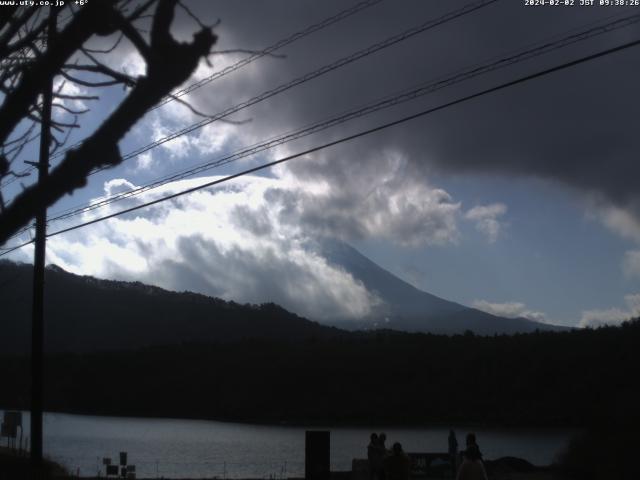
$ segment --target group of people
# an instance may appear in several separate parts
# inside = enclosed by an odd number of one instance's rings
[[[367,451],[369,466],[370,480],[407,480],[409,476],[410,464],[408,456],[404,453],[402,446],[399,442],[395,442],[389,451],[386,446],[386,433],[372,433],[370,437],[370,442],[367,447]]]
[[[369,465],[369,480],[408,480],[410,471],[410,461],[399,442],[395,442],[390,450],[386,448],[386,433],[371,433],[370,442],[367,447],[367,453]],[[452,460],[453,467],[457,471],[456,480],[488,480],[482,459],[482,455],[474,433],[468,433],[466,437],[466,448],[458,453],[458,443],[454,432],[452,429],[449,434],[449,454]]]

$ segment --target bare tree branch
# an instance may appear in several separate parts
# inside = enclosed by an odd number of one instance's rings
[[[34,103],[36,98],[42,89],[43,81],[51,78],[60,72],[60,68],[69,57],[77,50],[78,46],[82,44],[92,36],[111,7],[107,2],[94,2],[86,5],[75,17],[63,31],[58,34],[55,45],[44,54],[40,60],[29,69],[25,70],[19,83],[11,94],[6,97],[0,108],[0,144],[4,143],[12,131],[26,114],[30,105]]]
[[[71,134],[72,130],[68,129],[67,131],[64,139],[60,141],[52,133],[51,138],[55,146],[51,149],[50,154],[52,154],[56,152],[67,143]],[[75,116],[73,121],[77,121],[77,116]]]
[[[208,55],[217,39],[211,29],[203,28],[195,34],[191,43],[180,43],[172,37],[170,30],[178,0],[158,0],[150,35],[150,44],[132,33],[134,29],[128,19],[110,5],[109,18],[116,17],[115,25],[128,38],[139,38],[142,42],[133,42],[147,62],[147,75],[139,78],[129,93],[104,122],[78,147],[67,151],[63,159],[43,182],[25,188],[0,215],[0,245],[32,220],[36,206],[43,204],[50,205],[65,195],[86,185],[89,173],[97,169],[117,165],[123,161],[117,144],[124,136],[147,111],[192,75],[200,60]],[[28,72],[24,72],[24,78],[0,108],[0,145],[5,140],[19,121],[25,117],[38,94],[40,85],[31,72],[40,72],[40,80],[62,73],[66,60],[95,32],[105,32],[96,26],[99,17],[105,18],[104,8],[91,6],[101,4],[97,2],[89,4],[78,12],[67,27],[60,34],[52,51],[47,50],[37,64]],[[65,98],[62,94],[58,93],[56,98]],[[11,99],[11,109],[6,108]],[[5,119],[4,113],[12,114]],[[67,98],[82,98],[72,95]]]
[[[94,100],[99,100],[100,98],[99,96],[93,95],[71,95],[58,93],[54,93],[54,98],[64,99],[75,100],[85,100],[89,101]]]
[[[129,81],[114,80],[102,81],[93,81],[85,80],[75,77],[64,70],[61,70],[60,73],[61,76],[74,83],[82,86],[94,88],[99,87],[104,87],[116,85],[124,83],[129,85]]]
[[[119,46],[121,42],[124,37],[124,34],[120,33],[117,38],[113,45],[104,49],[93,49],[85,47],[83,50],[84,52],[88,52],[96,54],[107,54],[112,52]]]
[[[30,17],[35,14],[38,9],[34,8],[28,8],[16,16],[12,15],[9,17],[5,23],[9,25],[6,30],[0,37],[0,57],[6,57],[11,41],[17,36],[21,38],[18,34],[23,26],[26,25]],[[16,8],[14,12],[19,11]]]
[[[76,115],[87,113],[90,111],[89,109],[77,110],[72,109],[68,107],[63,104],[57,103],[53,102],[55,103],[52,103],[52,107],[60,108],[61,109],[71,114]]]
[[[47,23],[46,18],[34,29],[29,32],[26,36],[19,40],[10,44],[4,46],[4,48],[0,48],[0,57],[7,56],[27,46],[32,45],[34,41],[38,40],[41,33],[45,30]]]

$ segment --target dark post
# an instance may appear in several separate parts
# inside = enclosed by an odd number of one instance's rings
[[[305,446],[305,480],[330,480],[330,431],[306,431]]]
[[[35,247],[33,281],[32,325],[31,364],[31,420],[30,424],[31,440],[31,462],[36,475],[42,470],[43,450],[43,372],[44,368],[43,361],[44,331],[43,315],[44,291],[44,273],[46,246],[46,204],[42,198],[36,217]],[[50,123],[51,117],[53,77],[44,81],[42,92],[42,107],[41,130],[38,169],[38,182],[42,183],[48,175],[49,161],[49,152],[51,141]],[[56,14],[54,7],[50,7],[48,27],[47,49],[50,50],[56,29]]]

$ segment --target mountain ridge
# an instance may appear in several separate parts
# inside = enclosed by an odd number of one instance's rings
[[[59,267],[49,265],[45,270],[45,350],[52,352],[82,352],[136,348],[160,345],[187,343],[233,341],[255,338],[279,340],[299,340],[311,337],[324,338],[342,335],[346,332],[305,319],[273,303],[257,305],[241,304],[191,292],[175,292],[138,282],[99,279],[89,276],[82,276],[67,272]],[[3,334],[0,338],[0,350],[6,353],[26,353],[30,347],[30,302],[32,271],[32,265],[0,261],[0,301],[3,306]]]
[[[272,340],[300,340],[350,335],[349,330],[391,329],[413,333],[460,334],[470,331],[480,335],[525,333],[540,330],[567,330],[562,328],[522,319],[502,318],[446,300],[418,289],[379,266],[346,243],[333,241],[319,244],[320,251],[327,261],[344,270],[382,300],[369,317],[351,324],[347,321],[321,323],[304,318],[273,303],[255,305],[239,303],[188,291],[176,292],[135,281],[108,280],[73,274],[55,265],[48,265],[45,271],[46,343],[48,350],[54,352],[82,352],[137,348],[160,345],[200,342],[227,342],[252,338]],[[29,352],[30,305],[32,265],[0,261],[0,301],[3,305],[4,333],[0,338],[0,349],[7,353]]]
[[[332,240],[320,243],[319,250],[333,264],[344,269],[363,284],[367,289],[382,299],[385,305],[366,320],[371,323],[400,331],[443,334],[458,334],[468,330],[481,335],[525,333],[537,330],[565,330],[569,328],[538,322],[521,317],[511,318],[502,317],[446,300],[419,289],[383,268],[346,243]],[[348,323],[333,322],[337,326],[348,327]],[[364,323],[358,321],[356,325]]]

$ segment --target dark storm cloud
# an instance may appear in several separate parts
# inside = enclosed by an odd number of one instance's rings
[[[354,168],[373,169],[385,167],[371,159],[382,149],[394,149],[409,158],[412,176],[419,172],[426,176],[434,170],[488,174],[537,176],[557,181],[585,192],[596,192],[611,203],[640,210],[636,179],[640,177],[638,121],[640,69],[636,48],[477,99],[357,142],[357,146],[329,151],[329,163],[299,162],[289,167],[296,175],[329,178],[337,188],[346,187],[343,172]],[[625,11],[619,9],[593,8],[536,8],[504,0],[477,12],[436,28],[264,102],[247,112],[255,121],[240,128],[238,134],[254,140],[294,128],[416,84],[499,56],[553,36],[563,36],[577,28]],[[285,59],[267,58],[192,95],[194,102],[215,111],[243,100],[389,36],[464,5],[465,1],[401,2],[387,1],[284,49]],[[345,7],[345,2],[201,2],[195,6],[202,16],[221,17],[219,48],[261,48]],[[298,142],[292,149],[311,145],[425,108],[640,36],[640,29],[635,25],[430,95],[419,101]]]

